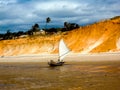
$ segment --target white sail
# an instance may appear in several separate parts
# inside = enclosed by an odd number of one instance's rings
[[[63,60],[63,59],[67,54],[70,50],[68,48],[64,42],[62,38],[59,43],[59,57],[60,61]]]

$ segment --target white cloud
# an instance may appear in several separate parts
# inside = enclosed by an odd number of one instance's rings
[[[3,6],[11,4],[17,3],[17,0],[0,0],[0,6]]]

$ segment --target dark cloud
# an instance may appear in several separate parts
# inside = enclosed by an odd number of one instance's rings
[[[102,19],[109,18],[120,15],[120,9],[119,4],[120,6],[120,0],[0,0],[4,2],[0,2],[0,25],[13,24],[23,24],[39,22],[41,23],[45,23],[45,20],[48,16],[52,18],[52,23],[61,24],[59,25],[63,24],[64,21],[75,22],[80,24],[84,24],[94,22]]]

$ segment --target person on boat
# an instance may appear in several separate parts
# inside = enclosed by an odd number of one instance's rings
[[[60,59],[58,59],[58,62],[60,62]]]
[[[63,60],[58,59],[57,63],[63,63]]]
[[[51,61],[49,62],[54,64],[55,62],[53,60],[49,60]]]

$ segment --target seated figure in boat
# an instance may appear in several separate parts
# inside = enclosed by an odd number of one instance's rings
[[[55,64],[56,62],[52,60],[50,60],[50,63]]]
[[[60,60],[59,58],[57,62],[60,62]]]
[[[50,63],[54,64],[59,63],[61,62],[59,58],[57,62],[56,62],[52,60],[50,60]]]

